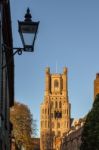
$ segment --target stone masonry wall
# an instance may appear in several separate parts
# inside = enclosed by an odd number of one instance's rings
[[[83,128],[82,126],[81,128],[77,129],[74,131],[73,131],[70,133],[64,136],[63,140],[62,138],[61,150],[80,150],[81,140],[81,136]]]

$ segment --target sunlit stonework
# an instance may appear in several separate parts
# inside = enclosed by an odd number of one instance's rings
[[[67,68],[64,68],[62,74],[56,74],[58,73],[52,74],[50,72],[50,68],[46,68],[45,75],[45,89],[44,100],[41,106],[40,111],[41,109],[40,116],[40,149],[43,150],[51,150],[55,149],[56,150],[60,149],[61,139],[61,138],[65,132],[67,132],[70,128],[70,115],[71,109],[68,97],[68,87],[67,80],[68,82],[67,72]]]
[[[95,100],[95,96],[99,93],[99,73],[96,74],[96,79],[94,81],[94,98]]]

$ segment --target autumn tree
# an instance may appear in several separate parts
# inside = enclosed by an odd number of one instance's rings
[[[15,102],[15,103],[11,110],[10,117],[11,121],[13,125],[13,134],[15,138],[16,142],[17,145],[21,145],[21,144],[25,147],[26,147],[27,150],[31,150],[31,134],[32,136],[36,134],[36,126],[35,119],[34,121],[31,113],[27,105],[22,104],[17,102]]]
[[[81,150],[99,150],[99,94],[98,94],[95,99],[94,104],[93,102],[93,106],[91,110],[88,114],[85,122],[82,134],[82,143],[80,149]]]

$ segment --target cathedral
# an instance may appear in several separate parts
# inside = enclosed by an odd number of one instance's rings
[[[40,149],[43,150],[60,150],[61,138],[64,134],[70,130],[71,111],[71,106],[69,102],[68,93],[68,75],[67,77],[68,72],[66,67],[64,67],[63,72],[62,74],[54,73],[50,73],[50,69],[48,66],[45,71],[45,86],[44,99],[40,107]]]
[[[54,73],[50,73],[50,69],[48,66],[45,71],[45,86],[44,99],[40,107],[40,146],[40,150],[57,150],[64,149],[71,150],[74,146],[76,150],[80,149],[78,148],[81,143],[81,134],[80,132],[83,127],[84,122],[82,118],[82,120],[81,124],[76,125],[72,136],[71,119],[71,104],[69,103],[68,90],[68,71],[66,67],[64,67],[63,72],[62,74]],[[95,100],[95,96],[99,93],[99,73],[96,74],[96,78],[94,81],[94,98]],[[68,145],[69,145],[67,149],[66,145],[67,147],[66,140],[67,138],[72,137],[69,139],[73,139],[74,137],[79,135],[76,133],[80,133],[80,136],[75,138],[77,141],[69,140]],[[78,122],[81,121],[79,118]],[[66,136],[66,132],[68,136]],[[65,147],[65,148],[62,147],[66,146]],[[65,137],[64,139],[62,138]],[[79,143],[78,141],[79,138]],[[71,146],[72,148],[69,147]],[[65,145],[64,143],[65,141]]]

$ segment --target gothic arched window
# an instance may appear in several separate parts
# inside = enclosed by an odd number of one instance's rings
[[[56,89],[59,85],[58,80],[55,80],[54,82],[54,86]]]
[[[57,101],[55,101],[55,108],[59,107],[58,106]]]
[[[47,128],[47,121],[45,121],[45,128]]]
[[[59,104],[59,108],[62,108],[62,104],[60,100]]]

